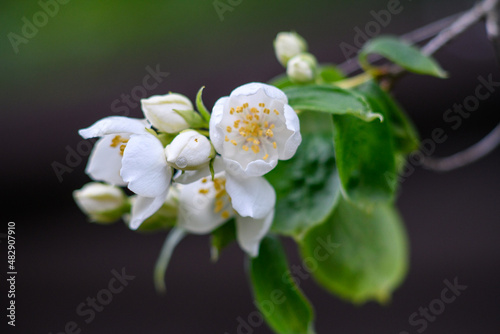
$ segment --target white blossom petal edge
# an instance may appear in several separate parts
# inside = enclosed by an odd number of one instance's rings
[[[286,95],[276,87],[261,83],[254,82],[236,88],[229,96],[219,99],[214,106],[210,122],[210,137],[215,148],[225,161],[228,171],[236,176],[250,177],[261,176],[272,170],[279,160],[291,159],[301,142],[299,119],[295,111],[289,106]]]
[[[167,164],[163,146],[157,138],[146,130],[148,126],[145,120],[117,116],[113,116],[102,119],[88,128],[78,131],[82,137],[87,138],[103,136],[94,147],[87,169],[90,176],[114,184],[126,186],[139,196],[132,207],[132,214],[130,228],[137,229],[143,221],[149,217],[159,209],[165,201],[172,176],[172,169]]]
[[[103,181],[113,185],[122,186],[126,186],[127,184],[120,175],[120,171],[122,167],[122,159],[126,145],[132,134],[142,134],[147,133],[146,129],[149,125],[145,119],[135,119],[119,116],[112,116],[101,119],[88,128],[79,130],[79,134],[86,139],[97,137],[101,137],[95,144],[86,167],[86,172],[94,181]]]
[[[183,186],[179,195],[179,207],[178,226],[192,233],[199,234],[209,233],[233,217],[235,217],[237,228],[237,240],[241,248],[251,256],[257,256],[260,242],[267,233],[274,218],[274,207],[276,199],[275,191],[263,177],[247,178],[242,183],[223,171],[215,175],[214,181],[208,176]]]

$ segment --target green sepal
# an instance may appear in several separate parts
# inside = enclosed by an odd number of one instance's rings
[[[210,117],[211,117],[210,113],[206,107],[205,106],[202,100],[202,92],[205,87],[201,87],[196,96],[196,104],[197,108],[201,115],[207,124],[210,122]]]
[[[179,115],[189,124],[190,128],[195,129],[204,128],[208,128],[208,124],[200,115],[200,114],[193,110],[180,110],[174,109],[174,113],[175,112]]]
[[[159,133],[155,131],[156,130],[150,128],[146,128],[146,131],[158,138],[164,147],[165,147],[173,141],[173,139],[178,135],[176,134],[167,133],[161,132]]]
[[[105,225],[114,223],[118,221],[126,213],[130,212],[131,206],[129,201],[125,201],[121,207],[111,210],[93,213],[88,216],[89,219],[92,223],[103,224]]]

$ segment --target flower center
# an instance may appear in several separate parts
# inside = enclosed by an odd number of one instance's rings
[[[231,199],[227,193],[225,188],[226,180],[225,178],[218,177],[213,180],[213,185],[215,192],[215,198],[214,213],[220,214],[222,218],[227,219],[231,216],[229,210],[225,209],[231,201]],[[198,193],[205,195],[210,192],[210,188],[200,188]],[[207,178],[203,178],[201,183],[205,184],[209,181]]]
[[[126,143],[130,140],[125,138],[124,138],[119,135],[116,135],[112,140],[110,146],[110,147],[115,148],[119,146],[120,154],[122,157],[123,155],[123,153],[126,146]]]
[[[277,149],[277,143],[273,140],[274,134],[273,130],[276,126],[272,119],[274,115],[279,116],[280,112],[276,109],[272,110],[266,108],[265,103],[259,103],[257,107],[250,107],[247,102],[242,105],[230,109],[230,114],[237,117],[232,126],[226,126],[226,132],[225,141],[229,142],[235,146],[239,146],[243,151],[252,151],[255,155],[266,149],[264,143],[272,144],[273,148]],[[266,160],[270,155],[265,151],[261,159]]]

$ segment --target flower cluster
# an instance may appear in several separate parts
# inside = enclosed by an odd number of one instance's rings
[[[169,216],[173,214],[177,227],[191,233],[206,234],[234,218],[237,229],[237,240],[243,250],[253,257],[257,255],[261,239],[266,235],[273,221],[276,196],[274,189],[263,176],[274,168],[280,160],[290,159],[295,153],[301,141],[299,120],[295,111],[289,106],[286,95],[275,87],[261,83],[250,83],[237,88],[229,96],[218,99],[210,115],[206,110],[196,111],[188,98],[180,94],[172,93],[161,96],[154,96],[140,101],[145,119],[135,119],[117,116],[107,117],[78,132],[84,138],[99,137],[90,156],[86,173],[95,181],[74,192],[75,200],[83,211],[95,222],[106,223],[125,217],[130,229],[137,229],[162,212],[162,208],[168,207]],[[120,187],[126,187],[135,195],[128,198]],[[204,110],[200,91],[198,108]]]

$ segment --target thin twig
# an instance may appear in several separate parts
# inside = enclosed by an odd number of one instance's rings
[[[500,47],[499,16],[497,10],[492,10],[487,14],[486,19],[486,31],[489,39],[492,44],[494,51],[496,56],[497,64],[500,65]]]
[[[424,161],[425,167],[436,171],[450,171],[470,164],[482,158],[494,150],[500,143],[500,124],[498,124],[489,134],[477,143],[467,149],[445,158],[438,158],[426,157]]]
[[[426,55],[431,55],[470,28],[481,20],[486,18],[486,29],[488,36],[494,47],[498,63],[500,64],[500,33],[498,12],[499,0],[483,0],[467,11],[449,16],[401,36],[400,38],[405,40],[411,44],[416,44],[432,37],[432,39],[420,49]],[[423,161],[423,166],[429,169],[437,171],[447,171],[462,167],[475,161],[483,157],[495,149],[500,143],[500,124],[479,142],[465,150],[457,153],[449,157],[439,158],[426,157]],[[339,65],[339,68],[347,75],[351,74],[361,68],[359,63],[350,59]],[[389,88],[393,83],[395,79],[405,73],[405,70],[395,65],[386,71],[390,74],[391,80],[382,82]],[[384,58],[378,55],[371,55],[369,60],[374,62]]]
[[[479,3],[459,17],[456,21],[447,28],[443,30],[434,38],[423,47],[422,48],[422,52],[427,55],[430,55],[434,53],[450,41],[460,35],[476,23],[486,16],[489,12],[494,11],[498,3],[498,0],[484,0]]]
[[[462,16],[447,29],[444,30],[421,49],[424,54],[430,55],[459,35],[483,18],[486,18],[486,29],[488,37],[493,45],[497,61],[500,65],[500,54],[499,25],[497,9],[499,4],[497,0],[485,0],[474,7]],[[466,149],[448,157],[437,158],[425,157],[423,161],[423,167],[436,171],[450,171],[470,164],[482,158],[494,150],[500,143],[500,124],[498,124],[491,132],[477,143]]]

